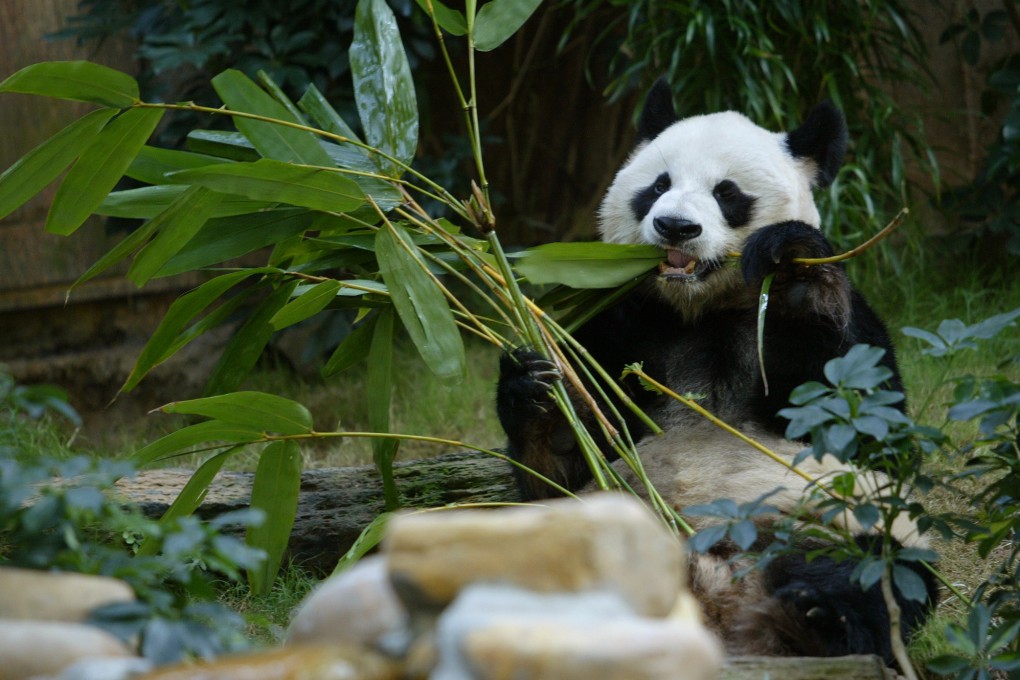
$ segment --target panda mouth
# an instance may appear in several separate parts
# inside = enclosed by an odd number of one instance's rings
[[[695,281],[703,278],[719,267],[719,263],[715,261],[699,261],[694,256],[677,249],[666,249],[666,259],[659,263],[659,278],[682,281]]]

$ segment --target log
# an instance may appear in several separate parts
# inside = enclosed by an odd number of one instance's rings
[[[296,562],[314,570],[328,573],[370,522],[384,510],[382,483],[375,466],[305,469],[302,478],[297,512],[289,546],[289,554]],[[402,508],[429,508],[452,504],[517,502],[521,499],[512,475],[512,465],[502,460],[482,453],[464,452],[399,463],[393,468]],[[119,481],[117,490],[149,516],[156,517],[163,515],[194,471],[185,469],[160,469],[139,472],[135,477]],[[254,473],[225,471],[216,476],[196,514],[206,519],[248,507]]]
[[[760,680],[764,678],[773,678],[787,680],[895,680],[897,674],[886,666],[879,657],[872,655],[853,655],[851,656],[818,658],[814,657],[769,657],[755,656],[733,657],[727,659],[719,680]]]

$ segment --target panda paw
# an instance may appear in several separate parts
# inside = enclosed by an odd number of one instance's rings
[[[536,352],[527,348],[518,348],[502,355],[500,362],[500,373],[497,394],[498,408],[501,416],[515,414],[519,415],[539,413],[544,415],[552,408],[554,401],[551,392],[554,383],[563,378],[555,363]]]
[[[775,273],[779,279],[802,278],[810,267],[799,266],[792,261],[796,258],[819,258],[834,255],[831,246],[819,230],[802,222],[789,221],[764,227],[751,235],[745,244],[741,256],[741,268],[745,281],[752,286],[760,285],[765,276]]]

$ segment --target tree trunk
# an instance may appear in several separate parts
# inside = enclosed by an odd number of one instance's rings
[[[305,470],[303,474],[296,518],[290,541],[290,554],[297,562],[321,571],[331,570],[339,557],[347,551],[365,527],[384,510],[381,479],[373,466]],[[504,461],[481,453],[465,452],[400,463],[393,468],[403,508],[424,508],[455,504],[520,501],[511,466]],[[192,474],[191,470],[163,469],[139,472],[136,477],[118,482],[118,490],[150,516],[158,517],[169,507]],[[196,514],[208,518],[248,507],[254,472],[221,472],[210,486],[206,497]]]

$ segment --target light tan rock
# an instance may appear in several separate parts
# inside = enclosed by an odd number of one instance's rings
[[[682,544],[634,498],[619,493],[589,494],[581,500],[554,500],[543,505],[493,510],[465,510],[404,515],[392,520],[384,546],[393,585],[409,609],[438,609],[452,600],[465,585],[476,582],[509,583],[540,592],[603,590],[619,593],[640,615],[664,616],[670,612],[684,578]]]
[[[65,572],[48,572],[8,567],[0,568],[0,618],[77,622],[83,621],[92,608],[116,602],[127,602],[135,600],[134,592],[125,582],[112,578]]]
[[[325,580],[307,596],[292,619],[285,644],[317,642],[341,642],[371,645],[387,634],[399,634],[408,625],[408,615],[391,586],[385,561],[381,556],[372,556],[362,560],[347,571]]]
[[[122,642],[108,633],[93,626],[77,623],[46,621],[0,620],[0,680],[21,680],[38,676],[57,675],[67,666],[81,659],[92,657],[124,657],[133,656],[131,650]]]
[[[636,616],[617,594],[604,592],[565,594],[538,594],[512,587],[472,585],[465,589],[438,620],[436,643],[439,661],[429,680],[547,680],[709,680],[715,677],[723,661],[720,643],[697,621]]]
[[[378,654],[355,646],[338,645],[295,645],[260,653],[220,658],[209,663],[186,664],[161,669],[144,676],[138,680],[397,680],[401,677],[399,665]]]

